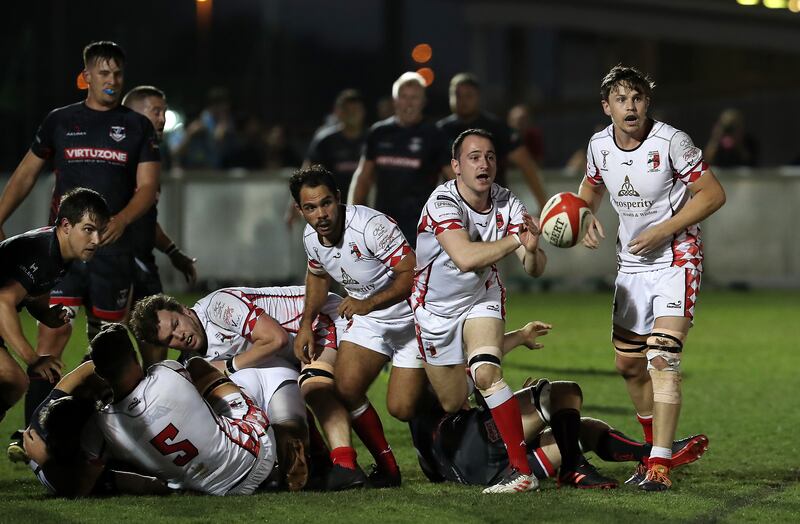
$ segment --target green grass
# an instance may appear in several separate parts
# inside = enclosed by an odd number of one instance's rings
[[[684,406],[678,434],[705,432],[710,437],[710,451],[698,462],[674,473],[675,489],[663,494],[644,494],[628,487],[608,492],[582,492],[568,489],[556,490],[553,481],[544,482],[540,492],[509,496],[483,496],[476,487],[429,484],[419,471],[406,427],[385,414],[386,374],[380,376],[371,390],[371,398],[382,415],[386,431],[403,470],[404,484],[401,489],[342,493],[261,494],[245,498],[219,498],[185,495],[72,501],[48,497],[28,469],[0,459],[0,522],[188,521],[359,522],[560,522],[714,522],[797,522],[800,515],[800,451],[797,436],[800,425],[800,410],[797,406],[800,379],[795,335],[800,299],[798,292],[703,292],[698,308],[698,320],[687,341],[684,359]],[[577,380],[585,394],[584,414],[601,418],[634,437],[641,435],[621,380],[613,370],[613,352],[610,347],[610,298],[609,294],[511,294],[508,327],[513,328],[533,318],[553,322],[554,331],[542,340],[547,347],[535,353],[520,349],[510,355],[505,367],[509,384],[518,385],[528,376]],[[606,463],[593,459],[603,472],[624,481],[632,466]],[[18,405],[0,425],[0,435],[8,435],[23,419]],[[75,336],[68,350],[67,361],[73,365],[81,357],[85,337]],[[367,452],[359,448],[360,463],[366,466],[371,462]],[[32,334],[36,329],[28,319],[25,329]],[[79,323],[75,333],[84,332]]]

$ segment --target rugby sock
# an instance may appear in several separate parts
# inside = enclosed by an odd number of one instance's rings
[[[550,424],[552,433],[555,439],[561,455],[561,472],[573,471],[577,465],[577,461],[580,456],[579,438],[580,426],[580,414],[578,410],[574,409],[562,409],[552,414]]]
[[[637,413],[637,420],[641,425],[643,430],[645,442],[652,445],[653,441],[653,415],[646,416],[642,416]]]
[[[393,453],[386,439],[381,421],[374,407],[368,401],[364,405],[351,413],[351,424],[354,431],[370,452],[374,458],[377,466],[382,471],[393,475],[400,471]]]
[[[330,457],[332,464],[341,466],[348,469],[354,470],[357,468],[356,463],[356,452],[354,448],[349,446],[346,447],[342,446],[333,449],[330,453]]]
[[[489,408],[494,421],[507,450],[510,465],[523,474],[530,475],[532,471],[527,459],[527,448],[525,442],[520,410],[518,401],[506,384],[504,387],[490,395],[483,398]]]
[[[533,453],[533,457],[530,457],[529,462],[532,466],[533,473],[538,479],[543,480],[549,477],[555,477],[556,469],[550,461],[542,448],[537,448]]]
[[[25,428],[30,424],[33,414],[37,408],[48,396],[60,378],[59,376],[55,376],[55,382],[51,383],[48,379],[39,375],[29,373],[30,383],[25,395],[24,411],[25,423]]]
[[[666,466],[667,468],[671,468],[671,464],[672,450],[668,448],[653,446],[651,450],[650,455],[648,461],[648,466],[654,464],[660,464]]]
[[[615,462],[630,461],[642,461],[649,456],[651,446],[633,440],[617,430],[611,429],[602,434],[598,440],[596,448],[593,450],[602,460]]]
[[[330,456],[330,452],[317,426],[315,417],[311,411],[307,409],[307,423],[309,431],[310,453],[312,461],[312,464],[316,464],[321,466],[326,467],[331,465]]]

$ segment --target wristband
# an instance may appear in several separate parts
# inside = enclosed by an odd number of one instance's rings
[[[167,256],[171,256],[171,255],[176,252],[180,250],[179,249],[173,241],[164,251],[164,252]]]
[[[235,373],[237,370],[234,364],[234,358],[232,357],[226,361],[226,366],[227,374],[229,375]]]

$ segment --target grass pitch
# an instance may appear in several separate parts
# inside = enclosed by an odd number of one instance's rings
[[[684,378],[684,406],[678,436],[702,432],[710,437],[710,450],[700,461],[674,472],[674,488],[667,493],[645,494],[628,487],[602,492],[586,492],[570,489],[556,490],[553,480],[543,482],[540,492],[503,496],[482,495],[477,487],[428,483],[419,470],[406,427],[385,414],[386,374],[380,376],[370,392],[402,469],[405,480],[401,489],[339,493],[261,494],[248,497],[221,498],[187,495],[164,497],[126,497],[73,501],[48,497],[28,469],[0,459],[0,522],[223,522],[227,521],[314,522],[518,522],[800,522],[800,452],[797,435],[800,430],[800,409],[796,406],[800,385],[795,323],[800,309],[800,292],[764,292],[742,293],[704,291],[700,297],[696,324],[688,339],[683,360]],[[584,414],[601,418],[637,439],[641,434],[622,381],[613,370],[613,351],[610,346],[610,293],[594,294],[511,294],[508,310],[508,328],[514,328],[533,318],[552,322],[555,330],[542,340],[546,347],[534,353],[520,348],[510,355],[505,366],[507,381],[514,387],[528,376],[576,380],[581,384],[585,397]],[[624,481],[633,465],[606,463],[590,456],[603,472]],[[0,423],[0,436],[5,437],[23,422],[20,404]],[[70,369],[82,356],[86,336],[75,336],[66,354]],[[359,447],[359,463],[368,467],[372,458]],[[32,337],[36,327],[28,318],[24,326]],[[84,333],[82,318],[76,326],[76,333]]]

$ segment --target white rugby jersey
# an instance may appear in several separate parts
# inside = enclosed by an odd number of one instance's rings
[[[460,315],[468,307],[473,304],[480,289],[502,285],[495,265],[471,272],[461,272],[435,237],[444,231],[464,229],[472,242],[491,242],[519,232],[527,208],[511,191],[496,184],[492,185],[490,194],[491,208],[484,212],[473,210],[463,199],[458,192],[455,179],[436,187],[423,208],[419,222],[416,248],[417,258],[417,269],[413,289],[414,307],[423,307],[435,314],[447,317]]]
[[[613,135],[613,124],[593,135],[588,146],[585,180],[593,186],[604,184],[609,192],[611,204],[619,216],[617,247],[618,268],[622,272],[641,272],[673,266],[702,270],[702,246],[699,223],[692,225],[677,234],[661,248],[646,256],[632,255],[627,244],[646,229],[663,222],[675,215],[691,197],[687,187],[696,181],[708,167],[700,150],[686,133],[662,122],[655,121],[646,139],[634,150],[625,150],[618,147]]]
[[[394,279],[393,268],[412,250],[395,221],[386,215],[367,207],[358,205],[346,205],[344,231],[341,238],[336,246],[324,246],[315,230],[309,225],[305,227],[303,240],[308,260],[308,271],[318,275],[327,274],[342,285],[351,297],[362,300],[368,298],[391,285]],[[387,308],[373,311],[366,316],[379,320],[397,320],[403,318],[407,320],[412,314],[408,301],[403,301]]]
[[[208,361],[228,359],[249,349],[253,342],[251,336],[259,317],[265,314],[277,321],[290,335],[288,347],[278,352],[294,360],[292,348],[294,337],[298,330],[303,311],[305,298],[305,286],[285,286],[256,288],[242,287],[226,288],[218,290],[199,300],[192,308],[197,315],[206,334],[208,347],[204,357]],[[313,326],[318,346],[337,348],[337,331],[342,330],[346,327],[346,321],[338,317],[336,309],[342,297],[330,292],[328,298]]]
[[[264,458],[257,464],[267,429],[266,416],[253,405],[250,410],[257,411],[264,424],[218,416],[198,393],[184,368],[175,361],[164,361],[150,367],[147,375],[128,396],[104,407],[95,417],[97,423],[115,458],[130,462],[150,474],[166,481],[170,487],[219,495],[223,495],[249,474],[254,466],[273,468],[274,456],[264,463]]]

